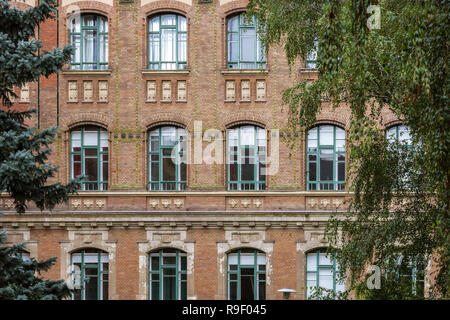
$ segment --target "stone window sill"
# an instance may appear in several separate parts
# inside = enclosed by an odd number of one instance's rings
[[[266,75],[268,74],[268,70],[266,69],[224,69],[220,72],[224,75]]]
[[[87,76],[96,75],[103,76],[107,76],[111,74],[112,70],[108,69],[109,70],[71,70],[65,69],[67,70],[62,70],[62,74],[66,76]]]
[[[141,73],[144,75],[188,75],[190,72],[190,70],[188,69],[174,70],[155,70],[145,69],[141,69]]]

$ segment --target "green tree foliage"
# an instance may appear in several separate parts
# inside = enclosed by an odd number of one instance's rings
[[[450,118],[448,66],[449,56],[449,1],[387,0],[250,0],[248,13],[256,15],[260,21],[266,46],[279,45],[284,48],[291,66],[301,57],[305,57],[317,42],[317,66],[319,79],[311,84],[301,81],[284,92],[283,99],[290,107],[290,125],[303,132],[314,123],[325,99],[338,111],[344,105],[351,109],[351,122],[348,137],[348,148],[350,172],[348,184],[354,193],[349,212],[344,218],[333,217],[329,223],[328,236],[339,263],[348,271],[349,285],[366,298],[388,297],[390,293],[392,298],[412,298],[389,290],[381,294],[360,289],[365,283],[365,270],[368,265],[375,264],[390,272],[396,267],[389,262],[397,254],[435,262],[438,268],[434,274],[435,284],[429,294],[433,297],[448,297],[450,293],[450,243],[449,239],[450,161],[448,154],[450,138]],[[384,125],[381,110],[388,107],[410,129],[414,147],[410,150],[387,143],[382,129]],[[376,26],[376,11],[368,10],[375,5],[379,11],[380,24]],[[395,287],[395,278],[386,277],[383,281],[393,281]]]
[[[47,162],[51,152],[50,145],[54,140],[57,128],[38,130],[26,126],[25,120],[32,117],[36,110],[17,111],[12,108],[11,97],[17,98],[13,91],[14,86],[20,87],[27,83],[37,81],[40,76],[48,77],[68,62],[73,49],[67,46],[62,50],[55,48],[51,51],[41,51],[42,43],[34,37],[39,24],[54,16],[56,4],[54,0],[42,0],[38,6],[24,11],[11,7],[8,1],[0,0],[0,190],[9,194],[14,201],[16,212],[25,213],[28,202],[34,202],[39,209],[52,209],[57,204],[68,200],[68,194],[76,192],[79,181],[73,181],[67,185],[46,183],[48,179],[54,177],[58,168]],[[0,299],[60,299],[68,295],[68,289],[63,281],[46,281],[33,275],[49,269],[55,260],[23,262],[18,258],[22,245],[0,250]],[[0,243],[4,242],[6,235],[3,231]]]

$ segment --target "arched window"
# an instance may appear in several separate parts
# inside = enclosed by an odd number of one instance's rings
[[[83,249],[71,254],[71,265],[72,281],[74,290],[73,297],[74,300],[108,300],[108,284],[109,260],[108,253],[98,249],[91,248],[89,249]]]
[[[307,186],[308,190],[344,190],[345,176],[345,130],[333,125],[321,125],[309,130],[307,141]]]
[[[149,132],[149,190],[185,190],[186,186],[186,173],[187,171],[185,158],[186,152],[186,142],[187,134],[185,129],[172,126],[163,126]]]
[[[187,27],[186,18],[183,16],[175,14],[162,14],[149,18],[148,29],[148,68],[155,70],[169,70],[184,69],[187,62]]]
[[[82,183],[81,190],[107,190],[108,186],[108,135],[105,130],[94,126],[85,126],[71,132],[71,155],[70,159],[71,173],[71,178],[73,179],[81,175],[85,176],[88,179]]]
[[[229,300],[266,300],[266,257],[264,253],[255,249],[239,249],[232,252],[227,255],[227,268],[228,272],[227,291]]]
[[[339,281],[338,275],[339,269],[335,258],[328,255],[327,256],[326,249],[320,249],[306,254],[306,265],[307,299],[314,292],[314,288],[320,287],[326,289],[331,290],[335,293],[345,291],[345,286],[344,281]]]
[[[149,300],[187,300],[187,254],[179,250],[166,248],[156,251],[149,254]]]
[[[386,133],[386,138],[387,136],[388,141],[392,143],[397,142],[403,143],[407,145],[411,145],[412,144],[411,140],[410,131],[409,127],[408,127],[404,125],[397,125],[389,128]]]
[[[244,14],[238,14],[228,18],[227,23],[227,69],[257,69],[266,67],[266,62],[265,49],[262,44],[257,31],[257,19],[254,17],[248,20],[244,17]]]
[[[228,168],[227,173],[228,179],[228,190],[265,190],[266,186],[266,147],[267,143],[266,138],[266,130],[257,126],[249,125],[246,125],[227,130],[227,150]]]
[[[93,14],[83,14],[80,16],[74,17],[69,19],[70,27],[70,39],[71,45],[75,47],[75,51],[71,59],[71,69],[80,70],[104,70],[108,69],[108,22],[106,17]]]

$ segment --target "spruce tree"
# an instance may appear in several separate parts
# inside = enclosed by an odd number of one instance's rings
[[[36,37],[36,30],[45,20],[54,18],[57,4],[54,0],[42,0],[39,5],[24,11],[11,6],[7,0],[0,0],[0,190],[7,193],[14,201],[16,213],[22,214],[27,210],[27,203],[32,202],[41,210],[51,210],[59,203],[68,201],[68,195],[77,191],[78,181],[73,181],[66,185],[59,183],[50,184],[46,181],[54,176],[58,169],[47,161],[51,151],[50,146],[57,132],[56,127],[40,130],[26,126],[25,121],[36,113],[35,109],[15,111],[10,98],[18,98],[13,91],[14,87],[20,87],[27,83],[38,81],[41,76],[47,77],[61,69],[70,59],[73,49],[69,46],[62,49],[56,48],[51,51],[42,50],[42,44]],[[23,243],[9,247],[0,249],[0,299],[61,299],[69,295],[70,291],[63,280],[57,281],[45,280],[39,276],[39,272],[48,270],[55,262],[55,257],[39,263],[35,260],[23,261],[20,254],[26,249]],[[4,245],[6,238],[6,232],[0,232],[0,246]]]

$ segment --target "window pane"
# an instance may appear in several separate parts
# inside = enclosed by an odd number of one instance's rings
[[[88,177],[88,181],[97,181],[98,174],[97,167],[97,158],[88,158],[86,159],[85,160],[85,175]]]
[[[80,63],[80,53],[81,48],[80,35],[72,35],[71,38],[71,45],[75,47],[75,50],[73,55],[72,56],[72,63]]]
[[[97,31],[95,30],[84,30],[83,33],[83,39],[84,43],[83,44],[84,48],[83,57],[83,62],[96,62],[97,60],[97,43],[96,39],[97,35]]]
[[[186,61],[186,43],[187,35],[185,34],[179,34],[178,37],[178,61]]]
[[[340,162],[337,164],[338,168],[338,181],[344,181],[345,179],[345,162]]]
[[[319,286],[328,289],[333,289],[333,278],[332,269],[330,268],[323,268],[319,269]]]
[[[308,253],[307,256],[307,271],[316,271],[317,269],[317,253],[315,252],[313,253]]]
[[[176,60],[175,56],[176,46],[175,48],[176,36],[176,31],[171,29],[163,29],[161,33],[162,50],[161,51],[161,61],[168,61],[166,62],[174,61]]]
[[[99,53],[100,57],[99,58],[99,62],[106,63],[108,62],[108,35],[102,35],[100,36]]]
[[[178,31],[182,32],[186,32],[187,30],[186,18],[182,16],[178,16]]]
[[[333,145],[333,126],[320,126],[320,145]]]
[[[309,162],[308,171],[309,169],[309,181],[316,181],[316,162]]]
[[[97,146],[98,144],[98,133],[97,131],[91,132],[85,131],[83,137],[84,141],[83,139],[84,146]]]
[[[240,60],[243,61],[254,61],[255,59],[255,29],[253,28],[241,28],[241,45]]]
[[[160,16],[156,17],[150,20],[149,25],[149,31],[152,32],[159,32],[159,17]]]
[[[320,150],[320,180],[323,181],[332,181],[333,179],[333,151],[331,150],[326,149],[324,150]]]
[[[253,253],[245,254],[241,253],[240,258],[240,264],[243,265],[253,265],[255,264],[255,260],[254,255]]]
[[[259,282],[258,287],[259,287],[258,298],[260,300],[265,300],[266,298],[266,289],[265,282]]]
[[[234,16],[228,20],[228,31],[238,32],[236,31],[238,31],[239,17],[240,16]]]
[[[237,300],[237,282],[229,282],[229,291],[230,289],[229,295],[229,299],[232,300]]]
[[[176,180],[175,175],[175,165],[171,158],[163,158],[163,181],[174,181]]]
[[[254,173],[254,164],[246,163],[245,163],[241,165],[241,180],[247,181],[251,181],[255,180]],[[247,160],[246,162],[248,162]]]
[[[332,265],[333,263],[329,255],[325,254],[327,253],[319,253],[319,265],[323,266],[324,265]]]
[[[90,276],[85,279],[85,300],[98,300],[98,293],[97,295],[98,285],[97,280],[98,280],[97,276]],[[94,271],[96,271],[95,268]],[[85,269],[88,270],[90,269]]]
[[[159,34],[150,34],[149,37],[149,61],[153,62],[157,62],[160,60],[159,55],[160,47],[159,38]]]
[[[243,268],[245,269],[241,269],[241,300],[253,300],[255,299],[254,292],[254,285],[255,281],[254,276],[254,269],[252,268]]]
[[[176,25],[176,16],[174,15],[162,15],[161,18],[161,25],[166,26],[172,25]]]

